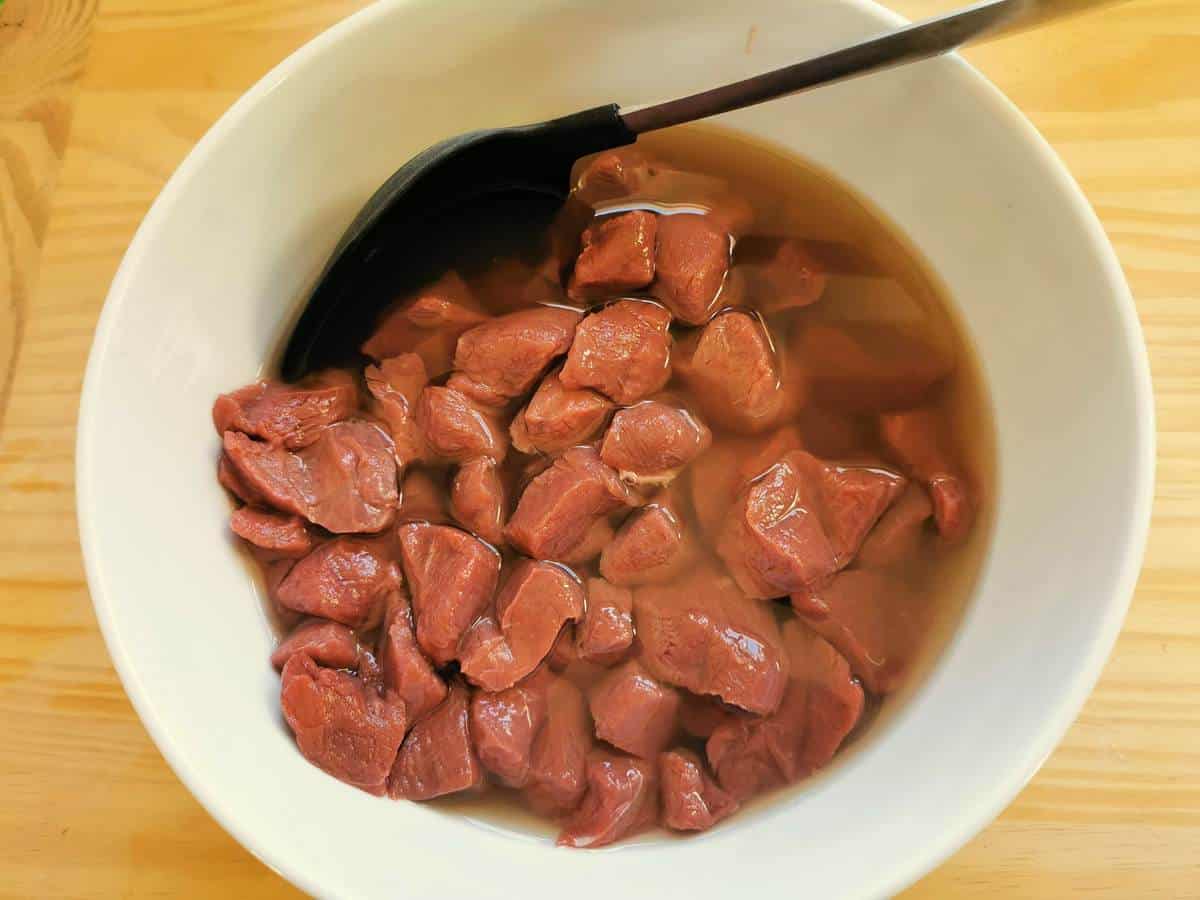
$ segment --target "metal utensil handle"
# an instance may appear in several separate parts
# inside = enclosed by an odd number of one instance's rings
[[[670,101],[621,111],[621,117],[632,133],[639,134],[731,111],[828,83],[946,53],[973,40],[1030,27],[1067,15],[1110,4],[1121,0],[986,0],[957,12],[919,22],[874,39],[734,83]]]

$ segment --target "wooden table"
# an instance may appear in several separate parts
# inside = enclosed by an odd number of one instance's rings
[[[283,896],[297,893],[228,837],[195,802],[167,768],[136,718],[109,663],[88,599],[76,536],[73,485],[74,428],[83,365],[103,296],[133,231],[167,177],[210,124],[255,80],[304,41],[363,4],[356,0],[107,0],[98,11],[94,0],[4,0],[0,14],[0,308],[16,306],[22,334],[0,448],[0,895],[16,897],[115,896]],[[909,893],[909,897],[1200,897],[1200,1],[1139,0],[1102,16],[985,47],[968,55],[1027,113],[1065,159],[1103,220],[1131,283],[1149,344],[1159,418],[1158,485],[1146,564],[1128,620],[1099,686],[1062,745],[1002,817]],[[947,9],[946,0],[897,0],[892,5],[910,17]],[[6,371],[8,334],[0,327],[0,371]]]

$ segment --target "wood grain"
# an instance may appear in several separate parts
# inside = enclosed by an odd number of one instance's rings
[[[0,895],[15,897],[144,896],[295,896],[294,891],[219,830],[168,770],[137,720],[111,668],[90,609],[76,538],[73,505],[73,439],[82,368],[103,295],[132,233],[165,179],[211,122],[253,81],[305,40],[361,5],[357,0],[108,0],[95,16],[83,0],[8,0],[0,9],[0,274],[5,305],[25,297],[24,332],[0,447],[0,817]],[[1151,356],[1159,425],[1158,478],[1150,546],[1130,616],[1101,682],[1061,746],[1008,810],[992,825],[910,892],[907,897],[1200,897],[1200,394],[1200,5],[1192,0],[1137,0],[1110,12],[986,46],[968,54],[1034,121],[1066,161],[1100,214],[1133,287]],[[910,17],[949,8],[942,0],[909,0],[892,4]],[[68,129],[68,108],[90,22],[92,47]],[[32,31],[12,37],[13,18],[38,25],[47,56],[29,52]],[[31,259],[42,246],[36,290]]]
[[[9,0],[0,4],[0,418],[2,422],[28,303],[33,291],[39,247],[46,229],[56,173],[66,146],[71,99],[85,56],[95,9],[95,0]]]

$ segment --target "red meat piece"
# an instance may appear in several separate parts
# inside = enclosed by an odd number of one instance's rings
[[[898,413],[886,414],[880,417],[880,430],[885,445],[913,476],[924,483],[928,489],[938,530],[947,542],[958,543],[966,538],[974,524],[975,506],[968,480],[957,463],[942,417],[930,407]]]
[[[538,559],[562,559],[580,544],[594,525],[607,514],[634,502],[627,488],[612,469],[602,463],[596,451],[592,447],[571,448],[527,485],[505,530],[510,543],[525,554]]]
[[[814,593],[793,595],[792,607],[813,629],[841,652],[868,690],[875,694],[885,694],[895,691],[902,683],[917,655],[931,624],[933,610],[927,597],[900,576],[872,569],[852,569],[841,573],[826,587]]]
[[[820,586],[834,573],[850,563],[869,530],[903,489],[904,479],[886,470],[866,467],[849,467],[826,463],[802,451],[792,451],[742,490],[717,542],[717,550],[741,588],[752,597],[771,598]]]
[[[774,711],[779,705],[787,682],[788,662],[775,619],[765,605],[745,597],[728,578],[710,570],[700,569],[678,583],[639,587],[634,594],[635,622],[646,668],[657,678],[699,694],[712,694],[735,706],[763,715]]]
[[[575,810],[582,800],[587,787],[586,770],[588,755],[594,743],[585,700],[579,688],[567,679],[554,677],[547,690],[547,710],[546,721],[534,740],[528,785],[525,791],[525,798],[535,810],[545,815],[557,816]]]
[[[893,566],[918,557],[931,531],[927,526],[933,514],[933,507],[924,488],[915,482],[910,482],[893,505],[885,512],[863,542],[855,558],[854,566],[864,568],[880,568]]]
[[[496,551],[477,539],[456,528],[422,523],[408,523],[398,529],[403,567],[411,591],[418,645],[438,665],[443,665],[458,656],[459,642],[466,630],[492,599],[499,575],[500,559]]]
[[[599,154],[579,164],[574,176],[572,191],[573,199],[590,207],[600,203],[630,196],[637,192],[645,183],[649,176],[650,167],[644,155],[635,148],[622,148]]]
[[[472,697],[470,725],[478,756],[484,767],[507,786],[517,788],[525,787],[530,778],[534,740],[546,720],[548,702],[547,691],[552,677],[543,670],[539,670],[528,678],[513,687],[495,693],[476,691]]]
[[[656,277],[651,291],[682,322],[693,325],[704,324],[715,310],[729,269],[732,242],[729,233],[712,217],[693,214],[676,214],[661,217],[658,223],[655,262]]]
[[[469,689],[457,684],[452,686],[442,704],[413,725],[395,758],[388,781],[388,793],[394,799],[401,798],[420,801],[481,787],[484,780],[484,773],[473,747],[469,725]]]
[[[319,619],[311,619],[299,625],[281,641],[270,657],[271,663],[278,671],[295,655],[303,652],[320,665],[337,669],[348,669],[356,667],[359,659],[359,645],[354,633],[348,628],[338,623]]]
[[[503,541],[503,529],[505,514],[505,495],[503,483],[495,461],[484,456],[465,463],[458,469],[451,486],[450,505],[451,514],[463,527],[495,546],[499,546]]]
[[[335,533],[380,531],[393,521],[398,501],[397,476],[393,443],[380,427],[363,421],[344,421],[324,428],[315,442],[295,452],[250,439],[240,432],[225,431],[224,451],[239,479],[274,508],[299,515]]]
[[[427,386],[422,392],[417,405],[416,419],[424,436],[426,447],[431,454],[451,462],[463,462],[480,457],[502,460],[507,450],[507,435],[493,417],[473,403],[463,393],[448,387]]]
[[[293,732],[299,749],[306,759],[340,780],[373,794],[383,795],[388,774],[407,729],[403,701],[384,698],[365,687],[358,677],[343,671],[320,668],[306,652],[293,655],[283,667],[281,686],[281,706],[286,721]]]
[[[660,782],[661,820],[663,825],[676,830],[691,831],[705,830],[737,810],[740,805],[737,800],[717,785],[707,771],[703,762],[691,751],[680,748],[660,755],[658,759]]]
[[[393,440],[397,464],[402,467],[421,459],[425,453],[424,435],[416,419],[417,402],[428,380],[425,364],[417,354],[407,353],[381,360],[378,365],[368,365],[364,371],[365,382],[372,397],[371,412],[385,423]]]
[[[282,445],[291,451],[312,444],[327,426],[347,418],[353,411],[357,402],[357,391],[352,379],[343,372],[331,372],[314,376],[296,385],[262,381],[218,397],[213,408],[213,420],[219,434],[234,430],[258,438],[274,446]]]
[[[676,718],[680,701],[676,690],[655,680],[635,658],[610,672],[590,690],[589,705],[597,737],[622,750],[645,759],[652,759],[668,745],[676,730]]]
[[[396,590],[389,596],[386,611],[378,641],[377,658],[383,687],[405,701],[410,721],[417,721],[446,698],[447,688],[417,644],[409,600],[403,592]]]
[[[494,618],[486,615],[474,624],[463,641],[460,656],[462,672],[473,683],[491,692],[506,689],[531,673],[548,655],[565,623],[579,620],[584,613],[585,599],[583,587],[576,578],[554,563],[524,560],[515,566],[496,597]]]
[[[612,541],[602,551],[599,570],[606,579],[614,584],[627,586],[668,581],[677,576],[694,558],[694,550],[685,535],[681,517],[674,503],[667,497],[661,496],[649,505],[635,512],[623,523]]]
[[[310,552],[315,544],[314,534],[303,519],[294,515],[288,515],[250,507],[242,507],[231,514],[230,525],[233,532],[251,544],[280,556],[291,557],[301,557]]]
[[[738,241],[735,252],[736,271],[741,272],[746,279],[748,292],[752,297],[755,306],[766,314],[774,314],[785,310],[802,308],[819,300],[824,291],[828,278],[825,266],[820,262],[808,243],[797,239],[754,236]]]
[[[339,622],[353,628],[363,627],[373,621],[377,623],[386,594],[400,583],[400,572],[382,553],[380,544],[347,537],[342,537],[324,543],[293,566],[279,584],[275,593],[281,605],[298,612]]]
[[[654,262],[656,242],[656,215],[643,210],[605,216],[594,221],[582,234],[581,247],[568,288],[568,295],[575,300],[601,299],[646,287],[654,278]]]
[[[767,332],[758,317],[743,312],[731,311],[715,316],[697,336],[690,338],[677,357],[677,369],[709,420],[732,430],[747,433],[757,433],[775,427],[786,412],[786,399],[781,370]]]
[[[510,431],[513,445],[523,453],[554,453],[585,442],[600,428],[613,404],[602,395],[589,389],[566,390],[557,374],[550,374],[543,381],[527,405],[513,420]]]
[[[870,412],[904,409],[919,404],[953,368],[953,360],[922,336],[898,326],[871,323],[811,324],[805,326],[793,337],[789,357],[800,371],[815,402],[831,409]]]
[[[705,751],[722,787],[736,797],[743,800],[755,792],[804,778],[828,763],[860,717],[864,702],[862,689],[852,678],[848,662],[829,644],[795,620],[784,625],[784,638],[791,662],[791,675],[784,700],[777,712],[764,718],[731,720],[718,727],[708,739]]]
[[[577,311],[559,307],[542,306],[518,311],[493,319],[467,331],[459,338],[455,355],[455,367],[463,374],[497,395],[508,398],[518,397],[530,389],[555,357],[566,353],[571,344],[580,315]]]
[[[363,344],[362,352],[373,359],[381,360],[407,353],[414,353],[421,358],[430,377],[438,377],[450,369],[457,340],[466,331],[487,319],[462,278],[456,272],[448,272],[435,282],[395,305],[385,312],[372,336]]]
[[[576,330],[575,338],[560,375],[563,386],[570,390],[593,388],[620,404],[627,405],[643,399],[664,387],[671,375],[670,313],[660,305],[649,301],[626,299],[608,305],[584,318]]]
[[[645,401],[615,413],[601,446],[601,460],[619,472],[623,480],[640,484],[663,484],[672,480],[681,469],[711,446],[711,433],[705,425],[686,410],[659,401]]]
[[[587,601],[585,615],[576,629],[577,646],[580,658],[588,662],[606,666],[613,665],[625,656],[632,645],[635,636],[633,618],[633,594],[626,588],[616,586],[602,579],[592,578],[587,581]]]
[[[658,781],[655,762],[600,751],[590,754],[587,764],[587,792],[581,806],[568,822],[558,838],[558,845],[582,848],[596,848],[638,832],[652,824],[657,819]]]

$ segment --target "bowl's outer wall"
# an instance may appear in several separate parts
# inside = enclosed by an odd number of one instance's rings
[[[994,396],[1000,486],[993,546],[966,620],[923,689],[885,731],[829,779],[699,839],[584,854],[555,850],[542,839],[488,828],[429,806],[383,802],[347,788],[302,761],[279,719],[276,677],[266,661],[273,639],[226,527],[228,504],[212,478],[218,443],[207,414],[214,395],[253,378],[274,350],[309,283],[359,205],[399,163],[438,138],[471,128],[534,120],[607,101],[645,102],[751,74],[874,32],[894,18],[866,2],[560,2],[525,0],[487,5],[442,1],[375,5],[326,33],[274,70],[211,130],[172,178],[140,229],[113,284],[97,333],[81,407],[77,477],[81,535],[96,611],[126,690],[167,759],[208,810],[246,846],[302,888],[321,896],[560,896],[657,896],[672,885],[696,897],[726,897],[751,879],[763,895],[880,896],[927,871],[1000,811],[1053,748],[1089,692],[1120,626],[1141,560],[1152,483],[1153,423],[1145,351],[1124,279],[1094,216],[1056,157],[1005,100],[957,58],[936,60],[738,113],[725,121],[788,146],[838,174],[903,228],[956,298]],[[753,54],[744,52],[749,27],[758,26]]]

